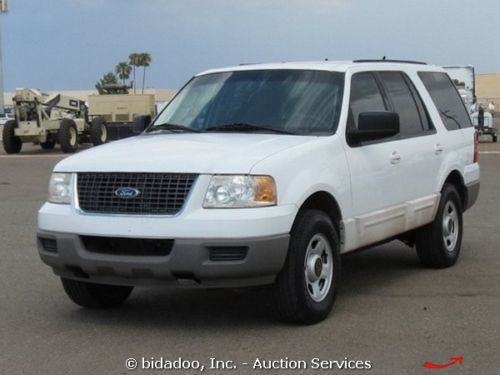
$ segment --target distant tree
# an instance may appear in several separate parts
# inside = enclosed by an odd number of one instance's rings
[[[115,68],[115,72],[120,80],[122,80],[122,84],[124,85],[127,83],[124,81],[129,80],[132,69],[128,62],[124,61],[122,61],[117,64]]]
[[[152,59],[151,54],[147,53],[143,53],[139,54],[139,62],[138,66],[142,66],[143,68],[142,90],[142,93],[144,93],[145,84],[146,72],[146,68],[150,66]]]
[[[140,54],[138,53],[133,53],[129,55],[129,64],[132,68],[133,74],[133,83],[134,95],[136,92],[136,67],[139,66]]]
[[[117,84],[118,80],[116,76],[113,72],[108,72],[96,83],[95,87],[97,90],[99,94],[103,94],[107,93],[103,90],[103,86],[110,84]]]

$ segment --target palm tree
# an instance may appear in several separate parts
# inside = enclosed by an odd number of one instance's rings
[[[132,70],[132,68],[129,64],[128,62],[124,61],[118,63],[115,68],[115,71],[119,78],[120,79],[122,80],[122,84],[125,85],[125,81],[130,78],[130,74]]]
[[[139,60],[140,54],[136,53],[133,53],[129,55],[129,63],[132,67],[133,71],[133,81],[134,95],[136,92],[136,67],[139,66]]]
[[[117,84],[117,78],[113,72],[109,72],[105,74],[104,74],[102,78],[97,82],[95,86],[99,94],[105,94],[108,92],[103,88],[107,85]]]
[[[139,55],[139,62],[138,66],[142,66],[143,68],[142,90],[142,93],[144,93],[145,83],[146,72],[146,68],[149,67],[152,61],[152,59],[151,54],[147,53],[142,53],[140,54]]]

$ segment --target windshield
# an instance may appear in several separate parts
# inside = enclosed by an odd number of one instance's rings
[[[204,131],[269,132],[288,134],[332,134],[336,129],[340,113],[344,82],[344,74],[335,72],[300,70],[250,70],[207,74],[193,78],[169,104],[157,118],[148,131],[175,129],[179,130]]]

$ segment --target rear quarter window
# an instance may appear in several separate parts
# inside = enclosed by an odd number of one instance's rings
[[[447,130],[451,130],[473,126],[464,104],[460,96],[453,83],[447,74],[442,72],[419,72],[418,74],[424,85],[428,91],[435,105]]]

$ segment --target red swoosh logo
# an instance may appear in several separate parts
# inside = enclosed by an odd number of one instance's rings
[[[445,364],[438,364],[431,362],[427,361],[422,365],[426,368],[431,369],[442,369],[447,368],[458,363],[462,364],[463,362],[463,357],[459,356],[461,357],[451,357],[449,362]]]

